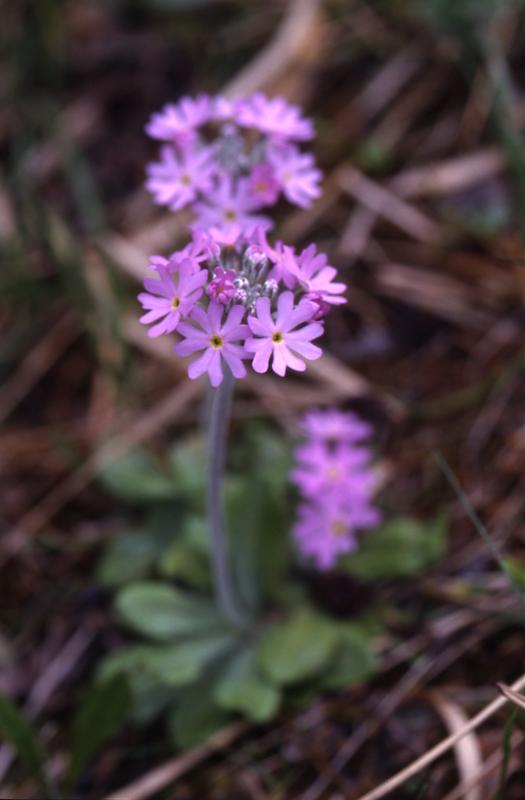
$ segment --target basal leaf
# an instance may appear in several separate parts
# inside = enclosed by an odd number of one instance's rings
[[[68,779],[69,786],[73,785],[83,769],[96,754],[119,730],[130,714],[131,708],[131,695],[126,679],[121,675],[117,675],[107,681],[95,684],[83,701],[78,710],[73,724],[71,758],[71,763]]]
[[[120,459],[106,468],[102,474],[101,479],[108,491],[120,498],[134,502],[139,502],[171,499],[176,496],[176,487],[171,476],[163,472],[151,456],[144,450],[135,450]]]
[[[159,681],[166,685],[177,686],[185,685],[198,679],[209,662],[222,655],[234,645],[234,639],[230,633],[222,633],[187,639],[168,646],[152,646],[143,649],[144,668],[154,674]]]
[[[327,669],[321,676],[321,687],[329,689],[337,689],[349,687],[362,682],[369,678],[376,670],[377,665],[371,639],[356,626],[348,624],[338,626],[339,636],[339,644],[335,652],[333,659]]]
[[[193,635],[201,633],[212,632],[224,626],[224,620],[209,600],[161,583],[151,582],[143,582],[131,585],[120,591],[116,599],[116,609],[123,621],[132,629],[153,639],[168,640],[181,636]]]
[[[31,725],[13,702],[5,696],[0,695],[0,736],[12,745],[20,761],[37,782],[41,793],[44,798],[53,798],[53,790],[45,768],[43,752],[36,734]]]
[[[186,688],[178,697],[168,717],[168,725],[175,744],[179,747],[190,748],[205,742],[211,735],[225,725],[230,720],[230,715],[214,703],[208,685],[199,684]]]
[[[447,526],[445,516],[440,516],[430,523],[424,523],[408,518],[399,518],[386,523],[375,531],[363,536],[359,550],[347,557],[342,562],[351,574],[362,580],[376,580],[407,577],[419,574],[427,567],[442,556],[445,550]]]
[[[310,678],[319,672],[332,659],[338,644],[338,635],[332,623],[309,609],[299,609],[287,620],[271,627],[262,638],[258,648],[258,662],[264,674],[271,680],[278,684],[289,684]]]
[[[234,655],[214,688],[213,696],[218,705],[227,710],[241,712],[255,722],[261,723],[270,720],[277,712],[280,702],[280,690],[263,676],[258,665],[254,649],[250,647],[245,647]]]

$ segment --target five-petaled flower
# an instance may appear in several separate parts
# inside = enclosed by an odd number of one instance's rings
[[[287,367],[299,371],[304,371],[306,366],[299,356],[309,360],[317,360],[322,354],[322,350],[311,341],[322,335],[324,330],[322,324],[315,322],[299,327],[312,318],[315,309],[312,304],[304,299],[295,307],[292,291],[285,291],[278,298],[276,319],[272,317],[269,298],[259,298],[256,303],[256,316],[248,316],[248,324],[253,336],[246,340],[245,347],[248,352],[253,353],[252,367],[258,374],[268,371],[270,358],[272,356],[272,370],[281,377],[285,375]]]
[[[139,320],[144,324],[156,323],[148,332],[149,337],[157,337],[163,334],[175,331],[182,317],[188,315],[202,294],[204,285],[208,276],[206,270],[200,270],[195,262],[190,259],[186,259],[176,266],[176,271],[171,271],[168,266],[160,264],[155,267],[159,278],[146,278],[143,285],[147,291],[139,294],[138,298],[143,308],[148,310]]]
[[[207,372],[213,387],[219,386],[223,379],[223,360],[236,379],[246,376],[246,369],[242,361],[246,354],[241,343],[247,335],[247,325],[241,323],[245,311],[242,306],[234,305],[228,313],[224,322],[222,322],[224,308],[222,304],[212,301],[206,311],[200,307],[195,307],[190,318],[195,325],[185,322],[179,324],[178,332],[185,338],[174,347],[176,353],[183,356],[188,356],[200,351],[205,351],[189,365],[188,372],[189,377],[194,379]]]

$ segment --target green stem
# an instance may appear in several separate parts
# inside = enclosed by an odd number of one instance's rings
[[[240,625],[244,620],[244,616],[235,592],[232,575],[224,527],[223,490],[223,481],[226,452],[226,444],[234,385],[234,378],[225,364],[223,383],[213,391],[208,430],[208,517],[211,540],[212,564],[215,588],[219,603],[225,615],[233,625]]]

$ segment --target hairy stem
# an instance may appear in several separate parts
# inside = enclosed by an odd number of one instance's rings
[[[212,553],[212,564],[215,588],[219,603],[225,615],[233,624],[238,625],[244,621],[244,616],[235,591],[229,558],[224,526],[223,491],[223,482],[226,452],[226,444],[234,385],[234,379],[229,369],[225,366],[223,382],[218,388],[213,390],[213,396],[210,411],[208,431],[208,515]]]

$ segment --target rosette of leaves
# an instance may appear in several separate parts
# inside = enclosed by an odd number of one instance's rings
[[[223,617],[214,600],[203,501],[205,494],[205,454],[200,440],[192,438],[174,449],[165,463],[154,461],[150,455],[133,453],[105,475],[105,487],[130,503],[140,523],[113,539],[99,564],[98,579],[115,592],[115,616],[136,639],[108,656],[98,672],[101,681],[125,675],[133,697],[133,719],[143,723],[162,713],[178,746],[193,746],[238,714],[256,723],[266,723],[284,707],[311,700],[322,691],[333,691],[359,684],[372,676],[376,666],[374,639],[379,626],[356,620],[337,620],[313,606],[294,560],[289,534],[294,501],[287,479],[291,458],[289,444],[266,427],[252,424],[235,447],[225,488],[230,551],[237,589],[248,617],[242,627],[234,627]],[[425,526],[410,520],[397,520],[368,535],[361,549],[340,564],[359,580],[372,581],[416,575],[442,553],[445,525]]]

